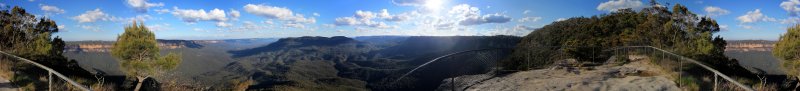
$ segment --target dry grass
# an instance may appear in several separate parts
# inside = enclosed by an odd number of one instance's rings
[[[753,86],[753,90],[754,89],[757,91],[778,91],[778,85],[776,84],[765,84],[767,85],[759,84],[755,84],[757,85]]]
[[[776,84],[763,84],[759,83],[752,86],[752,88],[756,90],[757,91],[778,91],[778,85]],[[732,83],[727,82],[723,82],[719,84],[721,85],[720,88],[717,90],[724,91],[747,91],[743,89]]]
[[[9,80],[14,77],[14,73],[12,67],[14,67],[13,63],[9,60],[5,59],[5,57],[0,57],[0,78],[6,78],[4,79]]]
[[[230,89],[233,91],[243,91],[247,90],[249,86],[253,85],[255,82],[255,81],[251,79],[247,79],[245,80],[231,80],[233,81],[229,83],[231,83],[233,87]]]
[[[115,91],[113,86],[115,85],[113,84],[101,84],[97,83],[99,84],[94,84],[90,86],[90,89],[94,91]]]
[[[198,82],[193,82],[193,80],[189,80],[176,75],[179,75],[179,73],[163,73],[155,77],[160,80],[158,81],[160,85],[160,90],[165,91],[202,91],[209,90],[207,86],[203,85]]]

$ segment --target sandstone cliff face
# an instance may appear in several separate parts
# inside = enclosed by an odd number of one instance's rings
[[[735,41],[729,41],[728,45],[726,47],[725,51],[736,51],[740,52],[757,51],[771,51],[774,46],[774,41],[758,40],[739,40]]]
[[[110,49],[113,48],[113,41],[81,41],[77,42],[74,42],[69,44],[65,46],[65,51],[68,52],[110,52]],[[159,48],[164,49],[169,49],[186,48],[203,47],[197,43],[217,43],[220,41],[210,41],[200,40],[196,41],[188,40],[158,40],[158,44]]]

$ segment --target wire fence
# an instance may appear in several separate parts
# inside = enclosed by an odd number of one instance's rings
[[[11,81],[13,87],[22,90],[36,90],[38,91],[43,90],[54,91],[52,90],[61,91],[72,91],[76,90],[81,91],[90,91],[90,89],[85,86],[54,70],[39,63],[20,57],[4,52],[0,51],[0,72],[0,77],[4,78]]]
[[[675,82],[677,86],[683,90],[711,90],[716,91],[720,90],[727,91],[735,90],[740,91],[754,91],[751,87],[743,84],[732,78],[703,63],[693,59],[675,54],[665,50],[649,46],[630,46],[609,48],[591,47],[575,47],[546,46],[527,49],[522,49],[518,48],[513,51],[508,48],[480,49],[457,52],[438,57],[411,70],[398,77],[390,84],[396,90],[425,89],[454,90],[452,91],[466,90],[469,86],[471,82],[461,80],[484,81],[495,77],[514,72],[530,70],[551,68],[555,66],[566,67],[596,66],[614,64],[624,64],[633,60],[648,60],[658,68],[665,70],[662,74]],[[522,51],[525,58],[520,62],[500,62],[509,60],[507,56],[515,51]],[[485,79],[464,78],[458,77],[466,75],[484,75]],[[523,67],[528,69],[509,68],[509,64]],[[573,62],[583,62],[581,63],[564,63],[571,60],[582,60]],[[575,51],[580,51],[583,53],[569,53]]]

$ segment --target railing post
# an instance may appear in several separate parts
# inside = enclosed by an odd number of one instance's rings
[[[52,91],[52,72],[49,72],[48,70],[48,91]]]
[[[54,74],[60,79],[76,87],[81,90],[87,91],[91,91],[86,87],[70,79],[54,70],[50,68],[38,63],[21,57],[6,53],[7,52],[0,51],[0,54],[13,58],[17,60],[20,60],[24,62],[29,63],[37,67],[48,71],[48,88],[50,91],[52,87],[51,82],[52,84],[52,75]]]
[[[451,89],[452,91],[456,91],[456,87],[454,86],[456,86],[455,83],[455,77],[452,77],[451,80]]]
[[[714,84],[713,91],[717,91],[718,79],[718,74],[715,73],[714,78]]]

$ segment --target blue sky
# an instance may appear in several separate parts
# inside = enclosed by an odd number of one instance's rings
[[[272,38],[306,36],[359,36],[382,35],[414,35],[437,36],[472,35],[512,35],[523,36],[537,28],[564,18],[597,15],[610,12],[620,8],[635,8],[649,7],[649,0],[455,0],[229,0],[223,1],[201,0],[3,0],[0,5],[4,6],[21,6],[33,14],[49,17],[56,21],[63,32],[55,34],[69,41],[88,40],[113,40],[123,31],[123,27],[135,20],[143,22],[154,31],[158,39],[188,39],[192,40],[213,39],[262,38]],[[677,0],[660,0],[659,3],[666,5],[683,4],[696,14],[712,17],[717,20],[723,29],[718,35],[730,40],[757,39],[776,40],[788,26],[798,23],[800,11],[800,1],[796,0]]]

